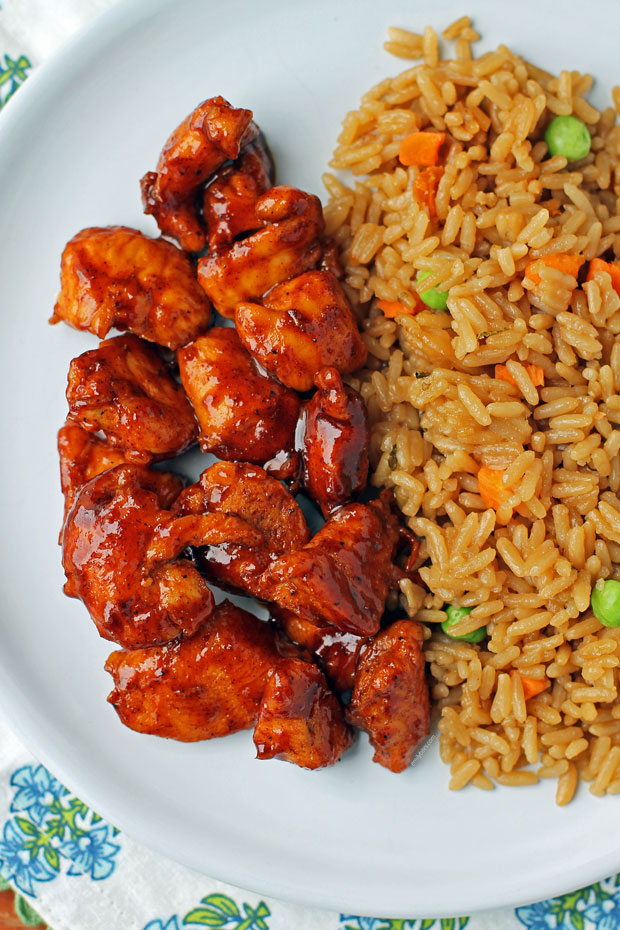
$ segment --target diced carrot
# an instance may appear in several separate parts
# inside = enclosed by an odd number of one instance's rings
[[[439,182],[444,172],[443,166],[432,166],[426,168],[419,172],[413,186],[413,194],[414,198],[420,206],[426,206],[429,212],[429,216],[434,219],[437,215],[436,204],[436,195]]]
[[[512,489],[503,483],[503,479],[504,471],[491,469],[483,465],[479,470],[478,475],[478,482],[479,492],[486,506],[495,510],[513,494]]]
[[[410,134],[402,140],[399,151],[399,159],[402,164],[408,166],[414,165],[423,167],[436,165],[439,157],[439,151],[445,139],[445,132],[420,131]]]
[[[583,256],[566,253],[556,253],[544,256],[536,261],[542,261],[546,266],[556,268],[564,273],[572,275],[576,280],[578,275],[579,271],[585,260]],[[530,262],[526,267],[525,272],[527,277],[535,284],[540,283],[540,274],[532,269],[536,262]]]
[[[413,315],[417,314],[423,308],[423,304],[415,298],[416,301],[414,306],[410,308],[398,301],[378,300],[377,305],[382,311],[385,317],[390,318],[394,318],[402,314]]]
[[[593,280],[594,276],[597,272],[607,272],[610,276],[613,289],[620,295],[620,266],[615,264],[609,263],[599,258],[593,258],[590,262],[586,280],[589,281]]]
[[[550,687],[550,682],[548,678],[538,679],[529,678],[520,673],[519,673],[522,683],[525,701],[541,693]]]
[[[516,386],[514,379],[505,365],[497,364],[495,366],[495,379],[503,380],[512,385]]]
[[[544,387],[545,382],[544,377],[544,369],[540,366],[529,364],[524,366],[527,371],[534,386],[537,387]],[[505,381],[517,387],[517,385],[506,365],[495,365],[495,378]]]
[[[545,381],[545,377],[543,367],[531,364],[526,364],[525,367],[530,377],[530,379],[535,387],[544,387]]]

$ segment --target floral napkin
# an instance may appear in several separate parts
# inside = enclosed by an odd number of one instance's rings
[[[401,920],[349,915],[302,908],[224,884],[192,872],[137,844],[105,821],[72,794],[25,750],[10,728],[6,719],[0,715],[0,892],[8,883],[18,894],[18,913],[24,922],[34,926],[40,917],[54,930],[191,930],[207,927],[222,930],[463,930],[517,930],[620,930],[620,875],[549,901],[467,917],[432,919],[415,916]],[[7,105],[34,67],[54,51],[61,41],[113,3],[109,0],[0,0],[0,111]]]

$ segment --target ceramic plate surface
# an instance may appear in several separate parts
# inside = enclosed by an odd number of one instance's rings
[[[111,683],[102,666],[111,646],[99,638],[82,605],[62,595],[63,574],[56,539],[62,511],[55,437],[66,413],[64,390],[69,359],[96,344],[93,336],[47,325],[57,289],[60,253],[66,240],[85,225],[128,224],[156,234],[154,222],[141,214],[138,180],[153,167],[166,136],[199,101],[216,93],[253,111],[273,150],[280,180],[323,195],[321,181],[344,114],[371,84],[407,66],[381,50],[390,23],[418,30],[429,21],[441,29],[464,11],[460,1],[438,0],[429,7],[409,0],[315,0],[311,2],[230,0],[141,0],[121,3],[31,77],[0,118],[0,280],[3,363],[0,368],[2,531],[0,542],[0,700],[32,751],[76,793],[127,833],[203,873],[264,893],[356,914],[440,916],[529,901],[577,887],[620,869],[620,808],[616,799],[596,800],[584,788],[568,809],[555,808],[551,782],[527,789],[448,792],[448,770],[440,761],[434,739],[406,773],[395,776],[372,762],[364,739],[334,768],[313,774],[282,763],[254,761],[250,732],[190,746],[138,735],[122,727],[105,699]],[[513,4],[468,2],[483,37],[483,50],[504,41],[542,67],[595,72],[599,80],[592,100],[600,105],[620,75],[617,47],[620,6],[596,0],[596,16],[583,16],[583,3],[529,0]],[[193,455],[193,474],[200,472],[200,455]]]

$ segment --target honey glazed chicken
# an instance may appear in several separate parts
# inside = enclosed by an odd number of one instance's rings
[[[257,759],[279,758],[310,770],[335,764],[349,748],[360,730],[368,734],[376,762],[394,772],[405,770],[429,729],[429,699],[424,666],[422,625],[396,614],[399,583],[419,568],[419,544],[400,522],[390,491],[374,499],[367,489],[369,424],[365,402],[346,379],[366,362],[366,348],[343,284],[336,243],[326,238],[320,199],[289,185],[274,185],[273,161],[252,113],[216,96],[201,103],[167,138],[155,167],[141,179],[142,204],[159,228],[159,239],[124,226],[92,227],[77,232],[66,245],[61,258],[60,289],[51,321],[92,333],[100,342],[70,362],[67,385],[68,416],[58,435],[64,515],[60,538],[67,594],[82,601],[100,635],[117,646],[105,665],[115,684],[108,698],[124,725],[139,732],[193,743],[252,728]],[[184,460],[172,461],[194,445],[220,460],[205,466],[194,484],[182,476]],[[226,600],[217,604],[214,588],[260,600],[270,614],[266,621]]]

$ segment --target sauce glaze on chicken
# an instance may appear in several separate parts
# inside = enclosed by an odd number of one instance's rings
[[[335,764],[352,744],[356,728],[367,731],[378,762],[395,772],[405,768],[428,730],[429,709],[420,624],[391,617],[400,580],[417,568],[418,544],[399,522],[391,493],[367,499],[369,418],[362,398],[343,378],[364,364],[367,352],[342,284],[337,245],[326,238],[319,198],[288,185],[273,186],[273,164],[252,113],[216,96],[200,104],[169,136],[155,169],[141,179],[144,209],[173,243],[121,226],[79,231],[66,246],[61,261],[61,289],[52,318],[105,339],[111,327],[125,331],[72,360],[67,381],[68,418],[58,437],[65,515],[61,538],[66,593],[83,601],[101,636],[121,646],[106,661],[115,686],[108,699],[125,725],[139,732],[185,741],[206,740],[253,727],[258,759],[279,758],[310,769]],[[194,444],[219,458],[192,484],[151,464],[178,456]],[[262,600],[271,617],[263,621],[227,601],[217,605],[211,585]],[[311,525],[325,521],[313,535],[296,495],[301,491],[315,504]]]

